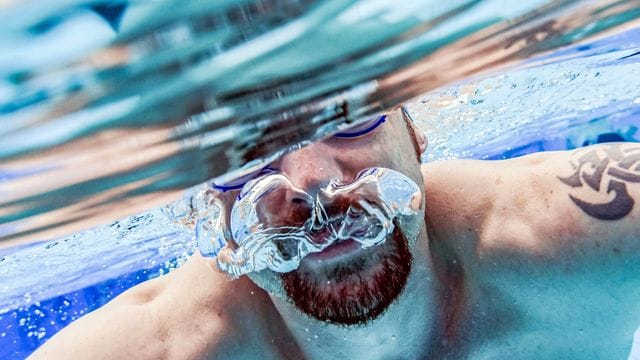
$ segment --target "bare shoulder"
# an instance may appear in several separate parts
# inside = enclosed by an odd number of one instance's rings
[[[233,298],[244,299],[243,292],[249,293],[252,285],[245,279],[231,282],[210,268],[201,256],[192,256],[182,267],[165,276],[145,282],[127,291],[103,307],[78,320],[56,335],[33,355],[33,359],[78,358],[127,358],[146,359],[203,358],[208,354],[230,350],[222,349],[236,333],[239,312],[236,307],[242,306],[242,300],[228,301]]]
[[[585,256],[590,254],[597,256],[607,249],[621,253],[635,253],[638,244],[633,237],[639,230],[640,209],[636,204],[640,199],[640,145],[636,143],[621,144],[604,144],[568,151],[537,153],[510,160],[493,161],[460,160],[439,162],[423,166],[427,204],[427,217],[439,238],[463,242],[456,245],[468,245],[465,252],[480,255],[500,254],[502,259],[517,259],[520,255],[551,259],[564,257],[566,253],[578,253]]]
[[[640,240],[640,143],[594,145],[574,150],[538,153],[504,161],[444,161],[424,166],[427,220],[438,243],[444,243],[462,267],[469,301],[482,319],[474,322],[486,326],[477,328],[478,337],[507,353],[530,346],[532,339],[551,354],[566,350],[566,334],[572,334],[572,351],[580,351],[587,358],[600,358],[615,354],[619,357],[626,356],[633,333],[637,327],[637,300],[640,295]],[[607,338],[607,344],[603,347],[595,338]]]
[[[430,235],[439,239],[446,240],[464,239],[469,241],[477,235],[484,221],[484,216],[491,208],[497,192],[496,187],[501,186],[504,180],[502,176],[498,174],[499,166],[492,162],[469,160],[445,160],[422,165],[422,171],[425,189],[426,207],[426,214]]]

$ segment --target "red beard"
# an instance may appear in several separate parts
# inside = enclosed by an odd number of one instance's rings
[[[361,251],[352,260],[323,265],[318,269],[312,269],[308,258],[304,259],[297,270],[281,275],[285,290],[299,310],[319,320],[337,324],[347,325],[362,324],[374,319],[384,312],[399,295],[405,286],[411,269],[412,257],[407,240],[396,224],[395,229],[384,243]]]

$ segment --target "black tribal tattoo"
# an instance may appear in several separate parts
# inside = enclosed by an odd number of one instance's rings
[[[563,183],[574,188],[586,188],[598,194],[600,198],[609,197],[614,194],[613,199],[602,203],[592,203],[570,194],[570,199],[585,213],[595,218],[603,220],[617,220],[623,218],[631,212],[634,206],[634,200],[628,190],[628,185],[634,183],[640,183],[640,147],[636,144],[618,144],[614,145],[603,145],[593,148],[586,148],[575,153],[575,159],[570,162],[575,171],[572,175],[565,177],[558,177]]]

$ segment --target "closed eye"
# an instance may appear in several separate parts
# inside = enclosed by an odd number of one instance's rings
[[[221,183],[214,182],[212,186],[215,190],[222,192],[226,192],[231,191],[238,190],[242,189],[245,184],[251,180],[258,177],[263,175],[272,173],[278,170],[268,165],[260,170],[247,174],[239,178]]]
[[[335,134],[334,133],[334,138],[343,139],[352,139],[362,137],[370,133],[371,133],[386,121],[387,115],[380,115],[380,116]],[[269,166],[267,166],[259,170],[245,175],[239,178],[221,183],[213,182],[213,188],[218,191],[223,192],[238,190],[242,189],[245,184],[256,177],[272,173],[278,170]]]
[[[360,124],[341,132],[335,134],[334,137],[337,138],[348,139],[361,137],[367,135],[373,131],[386,121],[387,115],[382,115],[373,119]]]

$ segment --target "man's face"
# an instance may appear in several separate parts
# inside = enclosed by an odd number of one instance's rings
[[[400,226],[395,226],[394,230],[381,245],[363,249],[358,242],[351,240],[337,242],[320,252],[310,254],[303,259],[298,269],[288,273],[274,275],[280,277],[286,295],[299,310],[321,321],[347,325],[363,323],[378,316],[395,300],[405,286],[411,267],[412,257],[407,239]],[[348,183],[352,182],[362,170],[374,167],[388,168],[402,173],[422,187],[423,182],[420,171],[419,152],[424,150],[424,138],[402,118],[400,112],[394,112],[379,126],[369,132],[353,132],[357,137],[331,137],[286,155],[270,166],[278,172],[287,176],[293,185],[309,194],[314,194],[333,179]],[[295,213],[297,205],[295,197],[279,204],[280,210],[275,214],[286,214],[278,222],[284,225],[299,226],[300,222]],[[349,198],[327,207],[327,215],[331,218],[340,218],[352,204]],[[259,286],[266,287],[261,276],[251,276]]]

